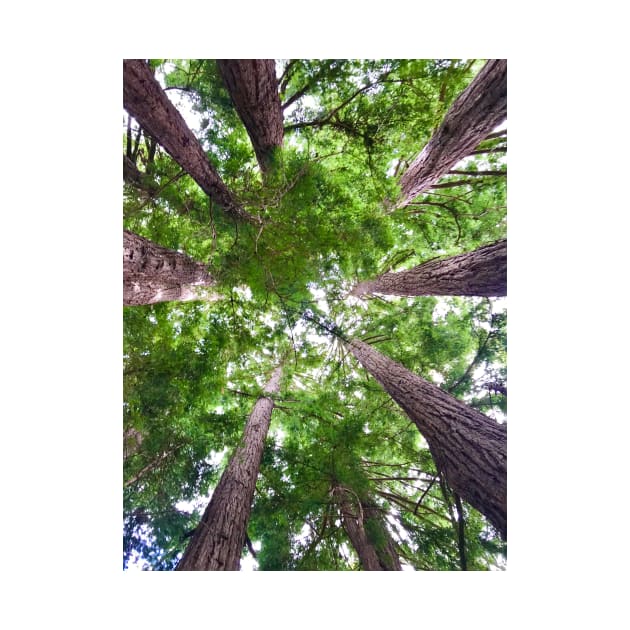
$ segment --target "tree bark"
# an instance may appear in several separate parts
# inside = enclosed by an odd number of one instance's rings
[[[507,538],[507,464],[506,425],[499,424],[416,375],[359,340],[352,340],[346,344],[355,357],[372,376],[376,379],[412,420],[426,440],[437,465],[452,489],[471,505],[484,514],[498,530],[503,538]]]
[[[349,294],[355,297],[360,297],[367,293],[378,293],[386,295],[408,296],[439,295],[496,297],[507,295],[507,238],[473,251],[440,260],[432,260],[405,271],[385,273],[375,279],[359,283]]]
[[[123,104],[125,108],[152,137],[160,143],[173,158],[197,183],[212,200],[224,208],[224,210],[238,219],[258,223],[257,219],[245,211],[235,199],[209,161],[202,146],[152,74],[147,64],[142,60],[123,60]]]
[[[210,289],[216,284],[204,265],[179,252],[162,247],[145,238],[127,230],[123,230],[123,305],[128,306],[150,304],[167,301],[186,301],[197,300],[214,301],[220,299],[219,295]]]
[[[358,556],[362,568],[366,571],[402,570],[399,559],[390,536],[381,520],[380,515],[375,507],[365,505],[354,493],[342,486],[335,486],[333,493],[339,504],[343,527]],[[379,529],[384,542],[379,545],[372,542],[366,530],[365,523],[369,520]]]
[[[201,521],[176,570],[195,571],[237,571],[240,567],[241,553],[246,541],[247,527],[266,436],[269,428],[274,402],[270,397],[262,397],[257,400],[246,424],[240,446],[235,451],[216,488]],[[276,367],[264,390],[268,394],[278,393],[282,368]]]
[[[400,179],[402,195],[399,207],[405,206],[421,193],[433,185],[461,159],[469,154],[497,126],[504,121],[507,115],[507,60],[489,60],[468,87],[460,94],[447,113],[441,125],[421,152]]]
[[[278,93],[278,88],[275,70],[275,61],[271,59],[230,60],[218,59],[217,64],[224,83],[229,93],[235,108],[245,127],[252,142],[258,162],[263,173],[269,172],[272,165],[271,159],[274,149],[282,146],[284,133],[282,109]]]

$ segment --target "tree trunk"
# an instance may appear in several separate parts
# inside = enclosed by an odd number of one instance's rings
[[[123,60],[123,106],[138,122],[173,158],[199,185],[210,198],[238,219],[253,222],[259,222],[256,218],[245,211],[235,199],[209,161],[201,145],[180,114],[168,98],[146,63],[142,60]]]
[[[499,424],[416,375],[359,340],[352,340],[346,344],[355,357],[372,376],[376,379],[412,420],[426,440],[437,465],[452,489],[471,505],[485,515],[505,540],[507,535],[507,470],[506,425]]]
[[[165,248],[127,230],[123,230],[123,302],[125,306],[150,304],[167,301],[186,301],[197,300],[214,301],[220,299],[219,295],[209,288],[215,285],[215,281],[207,271],[206,266],[179,252]]]
[[[332,492],[339,504],[343,528],[358,556],[362,569],[366,571],[403,570],[391,539],[381,520],[380,515],[375,507],[366,505],[350,490],[341,486],[336,486]],[[381,544],[376,544],[371,540],[365,525],[367,521],[371,521],[371,526],[377,528],[382,539]]]
[[[441,125],[421,152],[400,179],[402,195],[399,207],[405,206],[421,193],[433,185],[461,159],[469,154],[497,126],[505,120],[507,113],[507,60],[489,60],[467,88],[460,94],[447,113]]]
[[[269,428],[274,402],[270,397],[262,397],[257,400],[246,424],[240,446],[236,449],[213,494],[210,502],[195,533],[178,565],[176,570],[195,571],[212,571],[216,570],[233,571],[239,570],[241,553],[246,541],[246,532],[266,436]],[[282,368],[276,367],[264,390],[268,394],[278,393]]]
[[[219,59],[216,63],[237,112],[244,124],[252,142],[259,165],[264,173],[269,171],[272,165],[271,158],[274,149],[283,146],[283,116],[278,91],[274,59],[228,60]]]
[[[386,295],[409,296],[435,295],[478,296],[490,297],[507,295],[507,240],[505,239],[473,251],[440,260],[433,260],[404,271],[383,274],[375,279],[359,283],[349,295],[359,297],[367,293],[378,293]]]

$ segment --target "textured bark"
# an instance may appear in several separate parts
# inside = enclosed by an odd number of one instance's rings
[[[214,301],[221,297],[211,289],[216,283],[206,270],[206,266],[181,253],[158,245],[147,239],[127,230],[123,230],[123,304],[127,306],[150,304],[167,301],[186,301],[197,300]]]
[[[353,492],[342,486],[336,486],[333,491],[334,496],[339,504],[343,528],[358,556],[362,569],[366,571],[402,570],[393,542],[382,521],[377,509],[373,506],[368,506],[360,500]],[[378,528],[385,543],[378,546],[371,541],[365,526],[368,520],[372,522],[372,526]]]
[[[469,154],[497,126],[504,121],[507,115],[507,60],[489,60],[467,88],[460,94],[447,113],[441,125],[421,152],[400,179],[402,195],[399,207],[405,206],[422,192],[433,185],[461,159]]]
[[[283,145],[283,117],[275,71],[275,63],[274,59],[224,60],[217,61],[220,73],[229,93],[235,108],[245,127],[252,142],[259,165],[263,172],[268,172],[271,167],[271,156],[274,149]]]
[[[435,295],[478,296],[490,297],[507,295],[507,240],[505,239],[473,251],[440,260],[433,260],[404,271],[384,274],[375,279],[359,283],[349,295],[359,297],[367,293],[378,293],[386,295],[409,296]]]
[[[210,502],[195,533],[178,565],[176,570],[197,571],[237,571],[240,567],[241,552],[246,542],[246,532],[266,436],[269,428],[274,402],[270,397],[262,397],[257,400],[246,424],[240,446],[236,449],[213,494]],[[276,367],[264,390],[268,394],[278,393],[281,375],[281,367]]]
[[[209,161],[201,145],[180,114],[168,98],[144,61],[140,60],[123,60],[123,106],[138,122],[147,133],[151,135],[196,182],[212,200],[238,219],[253,222],[259,222],[256,218],[245,211],[235,199]]]
[[[468,406],[380,353],[368,345],[358,340],[351,340],[348,344],[349,349],[366,370],[376,379],[416,425],[426,440],[437,465],[452,489],[471,505],[485,515],[505,539],[507,534],[507,428]]]

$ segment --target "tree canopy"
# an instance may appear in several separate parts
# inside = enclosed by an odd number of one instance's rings
[[[198,286],[197,299],[177,299],[179,288],[165,301],[124,306],[124,438],[123,564],[151,570],[174,570],[198,527],[207,504],[231,458],[243,442],[242,432],[273,368],[283,366],[278,392],[268,395],[274,402],[241,557],[260,570],[357,570],[365,568],[348,515],[359,522],[382,567],[421,570],[484,570],[505,568],[507,543],[489,519],[458,495],[414,422],[349,351],[348,340],[357,339],[499,424],[507,423],[506,300],[473,292],[390,295],[382,288],[355,298],[354,287],[384,275],[472,252],[506,239],[507,130],[495,124],[471,150],[412,200],[402,194],[401,179],[419,154],[443,128],[463,92],[487,66],[486,60],[412,59],[347,60],[247,60],[157,59],[130,61],[133,105],[126,103],[123,130],[124,230],[205,270],[212,281],[211,297]],[[177,110],[188,132],[173,150],[156,119],[171,116]],[[150,85],[155,111],[146,113],[136,106],[143,92],[137,76]],[[191,170],[186,152],[194,144],[196,159],[208,162]],[[209,172],[219,193],[199,179]]]

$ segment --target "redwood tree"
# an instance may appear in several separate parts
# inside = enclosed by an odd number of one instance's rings
[[[270,397],[264,396],[257,400],[246,424],[240,446],[236,449],[213,494],[210,502],[176,570],[200,571],[221,570],[237,571],[240,567],[241,552],[246,542],[246,532],[266,436],[269,428],[274,402]],[[282,369],[279,365],[274,371],[263,391],[268,394],[276,394],[279,390]]]
[[[426,440],[436,463],[451,488],[465,500],[487,517],[506,540],[507,534],[507,464],[506,425],[498,423],[460,401],[383,355],[367,344],[356,339],[347,342],[347,346],[355,357],[372,376],[376,379],[416,425]]]
[[[123,306],[150,304],[169,301],[186,301],[200,299],[210,302],[220,298],[211,288],[216,284],[205,265],[192,259],[184,254],[161,246],[128,230],[123,230]]]
[[[494,128],[505,120],[507,115],[507,59],[489,60],[475,78],[453,103],[440,126],[424,148],[401,177],[400,182],[402,194],[399,207],[405,206],[421,193],[433,185],[460,160],[470,154],[476,147]]]
[[[267,172],[271,166],[271,157],[274,149],[282,146],[284,131],[282,109],[279,97],[275,68],[275,61],[271,59],[230,60],[222,59],[217,61],[218,67],[236,110],[245,126],[253,145],[258,162],[263,172]]]
[[[339,504],[343,528],[356,552],[363,570],[402,570],[393,542],[383,523],[376,507],[363,501],[351,490],[339,485],[334,488],[333,493]],[[374,540],[376,534],[380,540]]]
[[[473,251],[440,260],[432,260],[405,271],[383,274],[375,279],[359,283],[351,292],[352,296],[359,297],[367,293],[379,293],[387,295],[408,296],[439,295],[474,296],[505,296],[507,292],[507,238]]]
[[[253,222],[258,220],[245,211],[234,197],[209,161],[202,146],[175,107],[168,98],[144,60],[123,60],[123,106],[153,138],[158,141],[173,158],[197,183],[212,200],[238,219]]]

